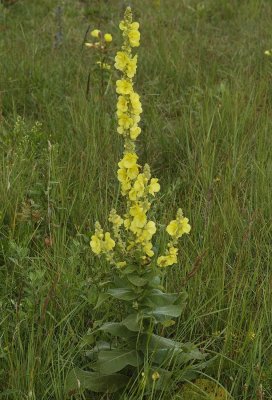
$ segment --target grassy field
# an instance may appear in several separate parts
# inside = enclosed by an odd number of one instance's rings
[[[272,191],[272,58],[264,55],[265,50],[272,48],[272,4],[270,0],[130,0],[136,19],[140,22],[141,38],[136,86],[143,102],[142,133],[139,141],[140,163],[148,162],[162,186],[154,217],[165,223],[175,215],[177,207],[181,206],[192,225],[191,235],[182,240],[180,264],[168,269],[167,288],[176,291],[185,286],[188,293],[188,304],[177,326],[168,332],[179,340],[195,342],[217,359],[206,373],[226,387],[235,400],[272,399],[272,279],[271,258],[272,226],[271,221]],[[0,88],[0,400],[64,400],[64,379],[73,365],[84,367],[86,360],[82,339],[90,328],[105,316],[110,319],[115,311],[110,307],[102,314],[93,311],[93,297],[110,268],[91,254],[89,243],[95,220],[99,219],[104,226],[119,189],[115,170],[122,151],[122,142],[116,131],[115,107],[116,102],[115,85],[117,74],[112,74],[105,95],[101,98],[101,79],[94,66],[93,53],[81,45],[88,26],[113,33],[112,57],[122,42],[118,27],[126,2],[115,0],[67,0],[60,3],[55,0],[20,0],[16,2],[2,1],[0,9],[0,45],[1,63]],[[103,397],[87,393],[75,395],[74,399],[98,399]],[[186,277],[200,257],[199,267],[191,280]],[[90,70],[90,91],[86,97],[86,86]],[[134,393],[123,399],[140,399]]]

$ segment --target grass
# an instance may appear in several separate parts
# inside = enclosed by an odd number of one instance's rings
[[[271,238],[271,184],[272,180],[271,135],[272,90],[271,85],[272,62],[263,52],[272,47],[271,21],[272,7],[270,0],[144,1],[131,1],[142,34],[136,90],[142,95],[144,113],[140,141],[141,164],[148,161],[161,183],[162,189],[155,216],[166,222],[173,217],[178,206],[182,207],[193,228],[189,238],[183,239],[181,264],[168,270],[167,283],[169,290],[178,290],[185,285],[189,295],[187,307],[177,327],[168,333],[183,341],[191,340],[218,357],[207,373],[230,391],[234,399],[272,399]],[[86,333],[102,316],[92,311],[92,301],[103,277],[107,275],[107,267],[92,256],[89,247],[89,238],[96,218],[106,224],[106,216],[118,193],[118,187],[114,171],[121,154],[121,142],[116,134],[114,77],[103,100],[99,94],[99,79],[92,71],[90,96],[86,99],[87,76],[94,61],[90,52],[82,48],[82,41],[89,24],[114,34],[113,54],[121,42],[118,26],[125,2],[93,1],[65,1],[62,6],[62,43],[57,47],[55,36],[60,29],[56,15],[57,1],[2,1],[0,20],[0,46],[1,60],[0,93],[1,99],[0,158],[0,399],[64,400],[64,380],[72,365],[84,366],[86,360],[82,340]],[[200,255],[199,269],[191,279],[185,279]],[[132,389],[126,400],[138,398]],[[105,312],[109,318],[115,312],[109,307]],[[95,398],[80,393],[76,399]]]

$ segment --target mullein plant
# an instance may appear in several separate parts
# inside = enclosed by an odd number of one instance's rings
[[[192,228],[180,208],[175,217],[166,227],[169,240],[162,255],[155,254],[152,239],[157,230],[156,224],[150,217],[152,203],[160,189],[158,179],[151,176],[149,164],[141,166],[136,150],[136,141],[141,132],[139,125],[142,108],[139,95],[134,89],[134,79],[137,67],[137,54],[133,54],[133,49],[139,46],[140,42],[139,22],[132,22],[132,10],[128,7],[119,26],[123,36],[123,46],[117,53],[115,59],[115,68],[121,72],[121,78],[115,83],[118,96],[117,106],[118,132],[124,139],[124,149],[122,158],[119,162],[117,174],[126,211],[120,216],[114,208],[110,211],[108,219],[112,228],[106,232],[97,221],[95,225],[95,230],[90,243],[93,253],[99,257],[104,257],[114,270],[114,278],[105,292],[99,295],[96,307],[99,309],[104,301],[110,298],[118,302],[124,317],[117,321],[103,323],[93,334],[97,344],[87,353],[91,357],[90,372],[75,369],[69,379],[69,388],[81,387],[100,392],[114,392],[127,385],[131,379],[138,379],[142,393],[157,390],[165,390],[166,384],[175,372],[174,366],[178,368],[180,379],[191,380],[204,363],[199,361],[205,356],[191,344],[185,344],[161,336],[166,328],[175,324],[173,319],[180,316],[185,304],[186,293],[166,293],[162,285],[165,268],[178,263],[178,241],[184,234],[188,234]]]

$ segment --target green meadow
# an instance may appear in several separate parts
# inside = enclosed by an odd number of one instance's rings
[[[89,242],[97,219],[107,228],[109,210],[121,203],[120,189],[116,176],[117,164],[122,154],[122,139],[117,132],[115,80],[120,76],[114,69],[102,71],[97,64],[96,51],[83,45],[85,40],[91,41],[89,31],[96,28],[113,35],[106,61],[113,65],[115,53],[123,43],[118,26],[126,5],[131,5],[135,20],[140,22],[141,39],[135,88],[141,97],[143,110],[138,148],[141,164],[148,162],[161,187],[153,206],[153,218],[159,227],[174,218],[177,208],[181,207],[193,228],[179,243],[179,263],[168,268],[165,277],[166,289],[172,292],[186,291],[188,295],[186,307],[176,324],[167,328],[163,334],[179,341],[194,343],[213,360],[198,376],[216,382],[228,391],[234,400],[272,400],[272,191],[272,57],[264,53],[272,48],[272,2],[268,0],[97,0],[1,0],[0,5],[0,341],[0,400],[18,400],[111,399],[112,395],[103,395],[81,390],[67,394],[65,384],[69,371],[75,367],[88,368],[86,353],[90,347],[85,335],[103,321],[113,319],[123,311],[107,301],[103,310],[93,309],[97,296],[103,290],[102,283],[114,274],[113,267],[91,252]],[[143,397],[136,381],[118,398],[124,400],[189,399],[178,380],[170,385],[167,394],[159,393]],[[162,227],[154,245],[158,247],[166,240]],[[216,400],[224,397],[212,395],[194,398]]]

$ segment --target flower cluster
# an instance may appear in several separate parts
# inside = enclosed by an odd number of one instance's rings
[[[100,41],[94,44],[100,45],[101,42],[104,38],[104,42],[108,43],[112,42],[112,35],[109,33],[105,33],[103,36],[103,34],[100,30],[96,29],[90,32],[90,34],[93,38],[99,39]],[[90,44],[91,43],[86,43],[87,47],[91,47]]]
[[[139,94],[135,92],[133,79],[137,69],[137,55],[133,55],[132,49],[139,46],[140,42],[139,24],[132,21],[132,10],[128,7],[125,13],[124,19],[119,26],[123,34],[123,45],[121,51],[117,52],[115,59],[115,66],[122,74],[121,78],[116,83],[116,91],[118,95],[117,107],[118,133],[124,137],[124,154],[118,165],[117,177],[120,183],[122,196],[125,197],[127,206],[123,216],[119,216],[114,209],[110,212],[109,220],[112,225],[112,239],[109,232],[103,233],[99,224],[97,224],[95,233],[92,237],[91,244],[92,250],[97,254],[106,253],[109,260],[118,267],[124,267],[126,263],[125,259],[130,259],[141,264],[150,263],[154,253],[152,239],[157,229],[155,222],[148,218],[148,214],[154,197],[160,190],[160,185],[157,178],[151,178],[150,168],[147,164],[143,167],[139,164],[135,142],[141,131],[139,125],[142,111],[142,107]],[[166,229],[171,238],[167,246],[166,254],[157,258],[157,266],[164,267],[177,263],[177,240],[185,233],[189,233],[190,229],[188,219],[183,217],[182,211],[178,210],[176,219],[170,222]]]
[[[113,249],[115,245],[115,243],[111,236],[109,232],[107,232],[104,234],[103,230],[98,222],[96,222],[95,229],[95,234],[91,237],[91,241],[90,243],[92,250],[95,254],[106,253],[110,253]]]
[[[98,51],[101,55],[107,52],[108,48],[108,46],[112,41],[112,34],[108,33],[103,34],[99,29],[95,29],[90,32],[91,37],[97,39],[97,41],[93,42],[85,42],[85,46],[89,48],[91,48]],[[101,60],[96,62],[100,69],[110,70],[111,69],[111,65],[107,63],[102,59]]]

